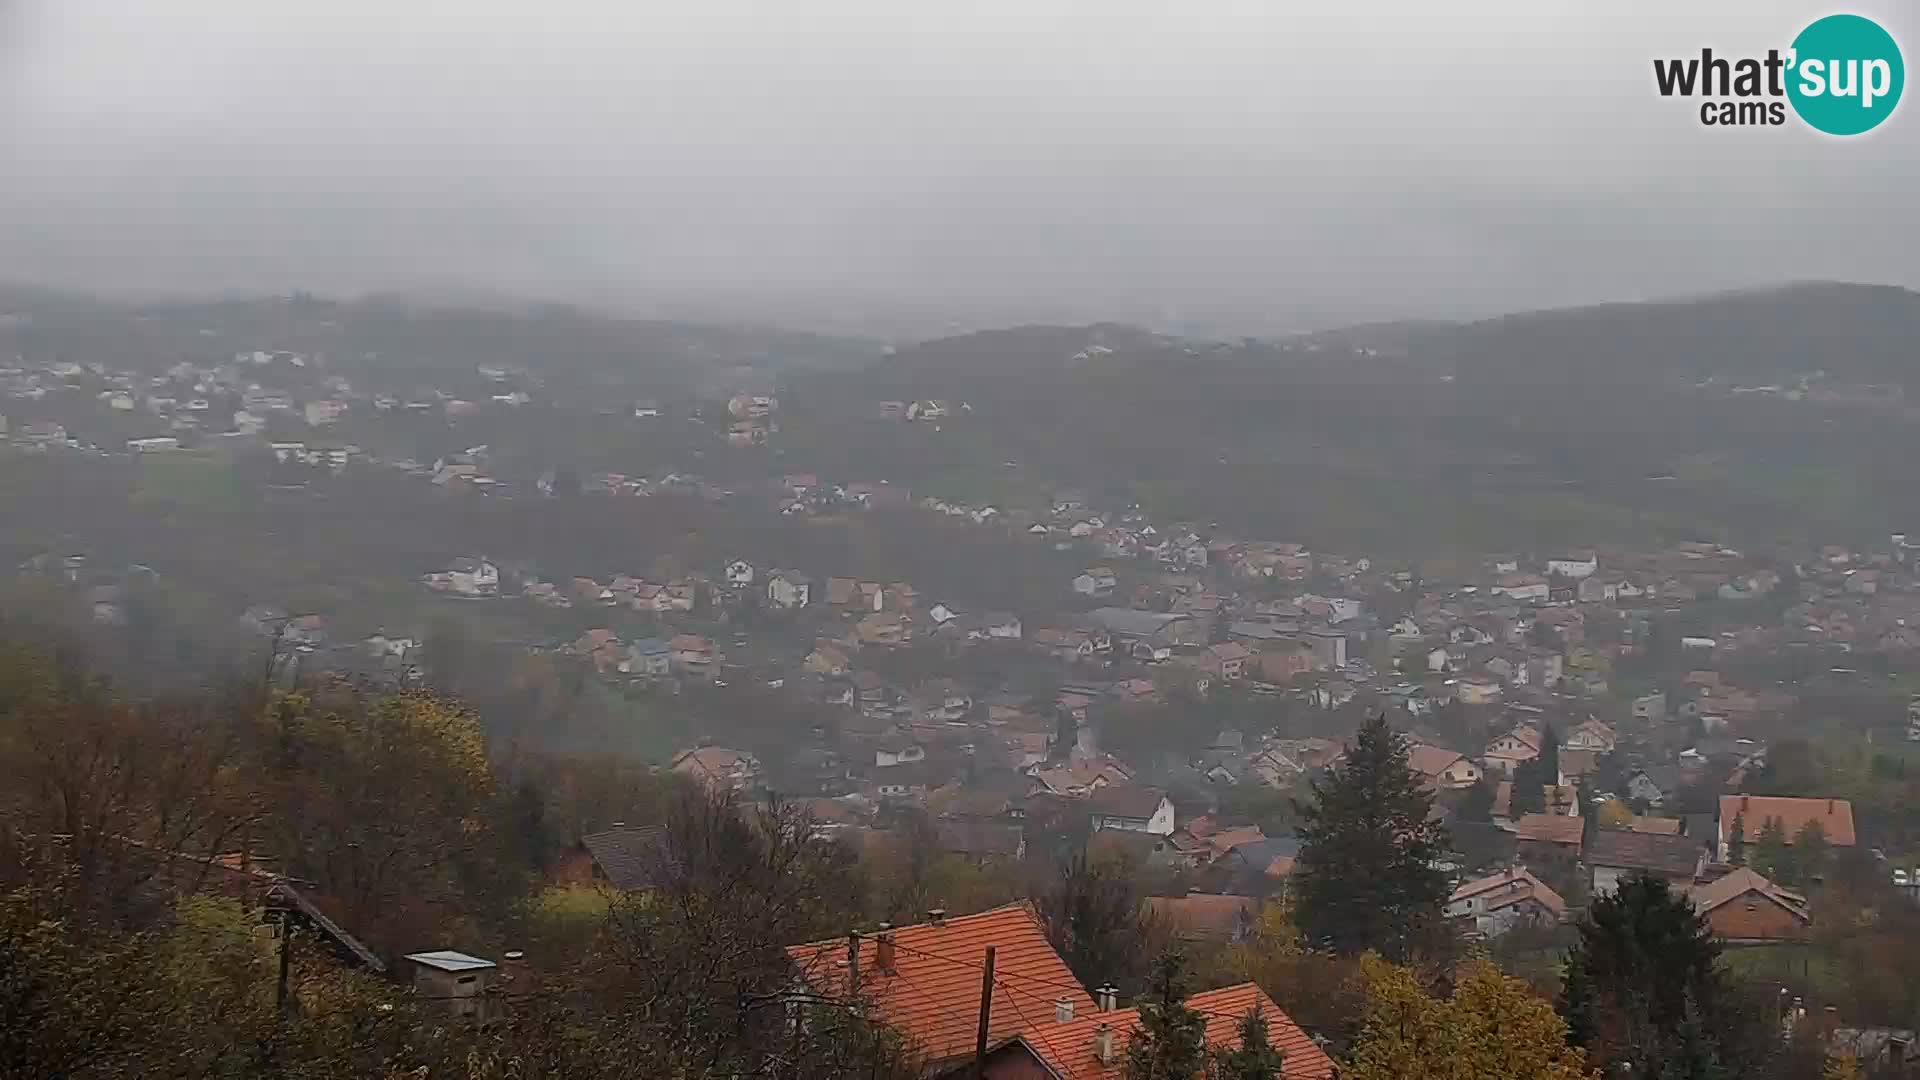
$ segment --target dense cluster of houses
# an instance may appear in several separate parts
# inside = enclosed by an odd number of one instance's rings
[[[1770,826],[1778,826],[1787,846],[1819,842],[1831,848],[1851,848],[1858,842],[1851,804],[1847,800],[1730,794],[1719,797],[1717,814],[1687,817],[1635,816],[1630,821],[1605,827],[1553,813],[1524,815],[1515,824],[1516,856],[1510,865],[1459,884],[1450,895],[1445,913],[1470,925],[1479,935],[1496,936],[1522,926],[1550,925],[1569,919],[1570,902],[1545,879],[1571,880],[1588,896],[1609,893],[1630,877],[1650,875],[1689,897],[1719,940],[1738,945],[1780,944],[1806,940],[1814,920],[1807,897],[1740,863],[1743,846],[1756,843]]]

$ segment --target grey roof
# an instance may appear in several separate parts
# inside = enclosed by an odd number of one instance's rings
[[[1690,876],[1699,867],[1700,845],[1697,839],[1679,835],[1642,833],[1624,830],[1602,829],[1595,832],[1585,849],[1585,859],[1590,865],[1646,871],[1668,877]]]
[[[1229,854],[1242,859],[1251,866],[1264,870],[1276,857],[1298,857],[1302,846],[1298,837],[1282,836],[1235,846]]]
[[[1086,613],[1087,620],[1098,626],[1111,632],[1131,636],[1148,637],[1158,634],[1169,624],[1181,621],[1190,621],[1192,617],[1186,614],[1149,612],[1117,607],[1101,607]]]
[[[661,867],[665,826],[646,826],[621,826],[582,837],[582,842],[605,877],[615,887],[622,890],[651,888]]]
[[[494,962],[452,950],[441,950],[406,955],[404,959],[429,967],[448,972],[461,972],[490,969],[497,966]]]
[[[1151,818],[1167,795],[1162,789],[1128,784],[1109,784],[1094,791],[1086,800],[1089,811],[1095,815],[1136,819]]]

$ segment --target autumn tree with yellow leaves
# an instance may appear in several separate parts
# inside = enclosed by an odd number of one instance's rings
[[[1599,1074],[1586,1066],[1582,1052],[1566,1043],[1567,1027],[1549,1003],[1534,996],[1524,982],[1504,975],[1484,960],[1466,965],[1450,998],[1436,997],[1423,988],[1412,971],[1370,955],[1362,958],[1360,980],[1367,998],[1361,1031],[1350,1050],[1342,1080],[1590,1080]]]

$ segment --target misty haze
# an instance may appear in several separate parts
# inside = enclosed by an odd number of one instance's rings
[[[1920,1080],[1920,272],[1914,199],[1920,154],[1901,50],[1920,27],[1911,5],[1487,3],[720,3],[0,0],[0,1077],[826,1080]]]
[[[1212,333],[1271,333],[1398,317],[1453,317],[1822,278],[1914,285],[1909,246],[1920,144],[1902,124],[1859,146],[1782,145],[1781,132],[1707,132],[1655,96],[1651,57],[1772,44],[1804,20],[1803,4],[1716,5],[1680,15],[1665,5],[1487,4],[1462,12],[1380,0],[1322,8],[1210,2],[1188,10],[1153,4],[621,4],[576,0],[541,5],[342,2],[299,12],[220,0],[157,5],[16,0],[0,6],[0,275],[43,283],[146,291],[429,290],[584,302],[638,313],[760,319],[926,334],[946,326],[1120,320]],[[1898,37],[1914,18],[1903,4],[1870,5]]]

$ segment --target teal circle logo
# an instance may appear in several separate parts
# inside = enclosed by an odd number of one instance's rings
[[[1810,126],[1829,135],[1846,136],[1861,134],[1875,128],[1890,116],[1899,102],[1904,84],[1904,66],[1900,49],[1891,35],[1876,22],[1858,15],[1841,14],[1824,17],[1807,26],[1793,41],[1787,93],[1795,112]]]

